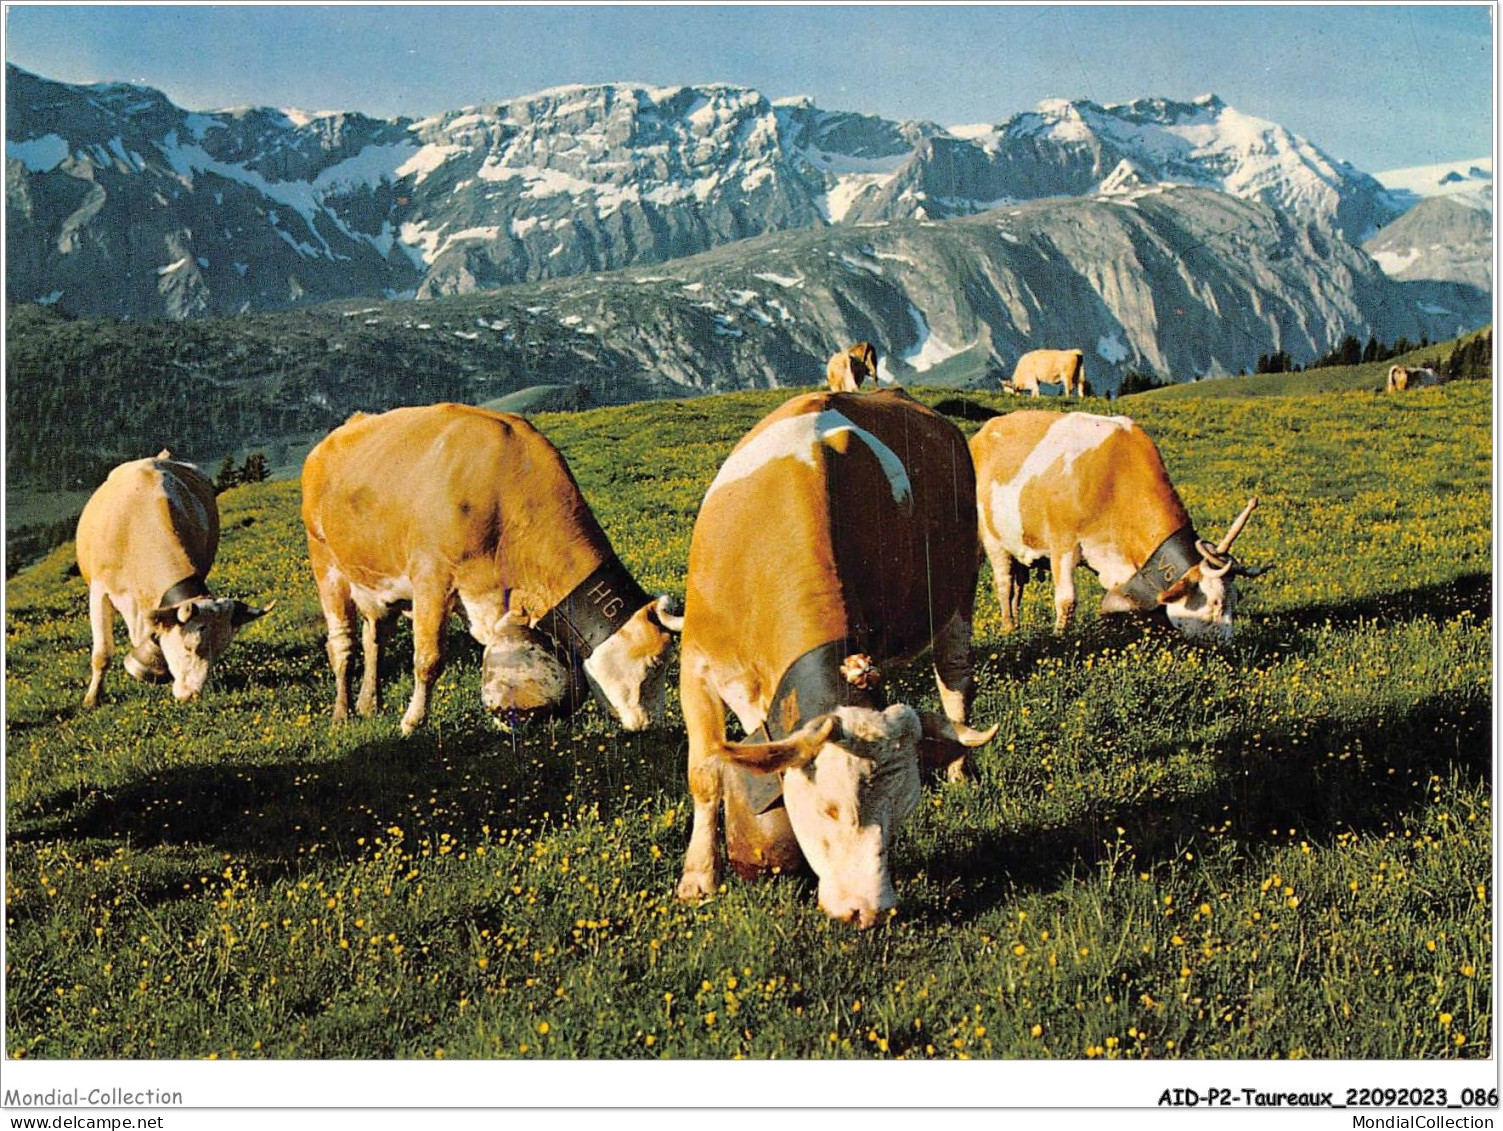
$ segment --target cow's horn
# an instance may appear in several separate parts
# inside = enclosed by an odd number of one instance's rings
[[[1226,555],[1246,524],[1252,512],[1258,505],[1257,497],[1251,497],[1243,510],[1236,518],[1227,532],[1215,548],[1218,555]]]
[[[1225,576],[1236,564],[1235,559],[1229,554],[1221,553],[1208,540],[1197,540],[1196,547],[1202,558],[1200,569],[1201,576],[1215,578]]]
[[[684,627],[684,619],[683,615],[673,612],[674,603],[671,597],[665,594],[659,596],[654,605],[655,616],[659,624],[666,630],[672,633],[681,634]]]
[[[924,738],[948,740],[969,748],[975,748],[986,744],[994,739],[999,729],[999,724],[995,724],[984,731],[978,731],[963,723],[957,723],[943,715],[928,711],[920,711],[920,717]]]

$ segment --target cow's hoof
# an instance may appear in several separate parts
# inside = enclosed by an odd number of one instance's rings
[[[719,887],[719,882],[712,872],[685,871],[677,887],[677,899],[687,901],[707,897],[715,894]]]

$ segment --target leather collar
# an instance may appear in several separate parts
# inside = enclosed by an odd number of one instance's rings
[[[536,623],[535,629],[555,639],[583,660],[621,628],[626,621],[649,600],[647,594],[635,581],[618,558],[612,556],[600,565]]]
[[[1121,592],[1141,609],[1152,610],[1158,608],[1158,596],[1203,560],[1197,546],[1197,538],[1192,526],[1186,525],[1167,537],[1128,582],[1121,587]]]
[[[763,724],[746,738],[746,742],[763,743],[787,737],[811,719],[841,706],[857,706],[878,710],[885,706],[885,698],[880,692],[861,689],[851,684],[840,675],[840,664],[845,657],[858,650],[843,638],[816,647],[796,659],[783,674],[775,691]]]

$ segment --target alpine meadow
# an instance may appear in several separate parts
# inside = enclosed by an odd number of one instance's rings
[[[412,680],[407,628],[384,651],[382,712],[331,728],[333,686],[293,480],[236,486],[219,496],[224,533],[212,584],[274,610],[235,639],[202,699],[187,703],[113,673],[99,710],[80,708],[90,664],[86,596],[69,543],[11,579],[7,607],[7,1019],[12,1056],[30,1058],[1486,1058],[1493,1055],[1491,380],[1465,380],[1383,397],[1383,362],[1344,371],[1223,379],[1063,408],[1128,414],[1150,433],[1197,527],[1220,532],[1253,494],[1261,503],[1237,546],[1243,560],[1275,567],[1244,587],[1233,641],[1200,644],[1146,619],[1097,617],[1100,590],[1084,572],[1076,623],[1056,638],[1048,574],[1034,574],[1018,632],[1003,636],[990,570],[983,569],[977,604],[975,726],[1001,725],[966,783],[926,782],[919,808],[899,830],[891,868],[901,905],[892,921],[863,933],[826,919],[805,876],[727,882],[703,903],[674,898],[691,818],[675,662],[666,724],[627,735],[593,704],[567,719],[501,730],[479,703],[480,649],[454,625],[427,727],[403,739],[397,721]],[[565,457],[624,563],[648,591],[682,595],[690,534],[704,491],[740,435],[791,394],[785,388],[534,416]],[[972,434],[982,417],[1031,403],[996,393],[914,388]],[[939,710],[931,669],[926,659],[890,673],[894,700]]]

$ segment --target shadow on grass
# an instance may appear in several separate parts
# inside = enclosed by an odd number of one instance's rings
[[[58,791],[11,822],[11,842],[65,841],[146,850],[160,847],[228,853],[255,878],[266,882],[332,861],[366,859],[376,837],[392,838],[387,829],[399,826],[408,849],[427,838],[436,844],[443,833],[468,841],[485,825],[498,837],[512,829],[540,834],[580,808],[597,802],[604,816],[642,799],[681,790],[685,756],[681,732],[665,729],[608,737],[596,727],[537,719],[507,735],[477,711],[465,714],[457,727],[430,724],[409,739],[396,733],[400,706],[390,702],[377,719],[349,723],[348,753],[328,759],[170,768],[119,787]],[[178,878],[169,876],[162,888],[163,899],[181,894]],[[200,865],[184,862],[183,868],[196,874]]]
[[[1347,627],[1367,623],[1403,623],[1421,620],[1446,621],[1468,612],[1482,622],[1492,616],[1493,577],[1490,573],[1465,574],[1454,580],[1347,601],[1317,603],[1264,613],[1238,621],[1237,634],[1229,650],[1254,662],[1275,655],[1305,654],[1313,650],[1315,643],[1299,638],[1307,630],[1324,626]],[[1186,647],[1217,649],[1227,647],[1214,640],[1193,641],[1182,636],[1161,612],[1077,618],[1062,636],[1053,635],[1049,618],[1027,622],[1016,633],[977,639],[977,653],[995,652],[1000,675],[1026,671],[1044,659],[1081,657],[1150,637]],[[985,573],[977,601],[996,600]],[[1033,584],[1049,585],[1047,568],[1040,573],[1036,566]],[[989,661],[978,661],[978,672],[987,670]]]
[[[1399,715],[1377,714],[1356,720],[1327,719],[1308,726],[1249,723],[1222,742],[1215,785],[1201,791],[1125,804],[1094,803],[1068,826],[998,830],[947,843],[922,861],[923,870],[940,886],[955,893],[943,910],[913,908],[918,915],[968,920],[1011,898],[1019,890],[1051,890],[1080,875],[1094,875],[1113,855],[1117,837],[1134,848],[1133,870],[1149,870],[1177,859],[1211,828],[1242,847],[1295,841],[1328,842],[1345,831],[1374,834],[1400,829],[1404,817],[1425,807],[1431,776],[1454,772],[1491,784],[1490,703],[1486,696],[1458,694],[1433,696]],[[1173,757],[1173,747],[1144,750],[1144,761]],[[1470,894],[1463,890],[1453,895],[1464,902]]]

